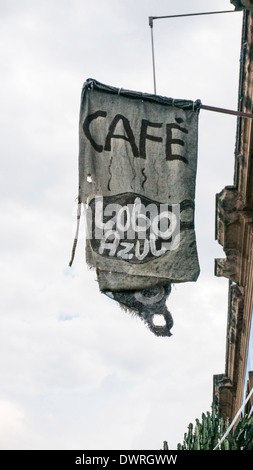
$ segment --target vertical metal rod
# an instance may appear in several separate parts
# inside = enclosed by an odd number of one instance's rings
[[[183,17],[198,16],[207,15],[220,14],[236,12],[241,11],[239,8],[238,9],[232,10],[221,11],[203,12],[197,13],[183,14],[175,15],[163,16],[159,16],[153,17],[155,16],[149,16],[149,25],[151,29],[151,34],[152,54],[153,70],[154,90],[154,94],[156,94],[156,82],[155,65],[154,48],[153,27],[153,20],[157,19],[168,18],[176,18]]]
[[[152,57],[153,73],[154,91],[155,96],[156,94],[156,80],[155,65],[154,48],[153,28],[153,18],[151,17],[149,17],[149,23],[151,30],[151,39],[152,53]]]

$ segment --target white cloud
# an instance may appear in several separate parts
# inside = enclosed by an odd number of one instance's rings
[[[16,405],[16,404],[6,400],[0,400],[0,448],[3,450],[10,450],[14,442],[14,448],[17,443],[19,438],[24,430],[24,423],[25,415],[22,409]]]

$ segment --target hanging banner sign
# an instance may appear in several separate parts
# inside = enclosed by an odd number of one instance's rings
[[[86,216],[86,259],[88,264],[96,268],[99,287],[101,291],[142,317],[153,332],[158,335],[169,335],[173,320],[165,305],[172,283],[197,281],[199,270],[194,227],[194,208],[197,155],[198,118],[200,102],[178,100],[124,90],[104,85],[92,79],[88,79],[85,83],[82,92],[79,135],[79,202],[84,204]],[[164,325],[154,325],[154,315],[163,315]]]

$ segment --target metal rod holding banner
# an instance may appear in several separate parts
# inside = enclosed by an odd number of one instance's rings
[[[232,110],[221,108],[210,106],[205,105],[201,104],[200,107],[202,109],[211,111],[216,112],[228,114],[237,116],[242,117],[253,119],[253,114],[251,113],[244,112]]]
[[[151,29],[151,35],[152,55],[153,74],[154,88],[154,94],[156,94],[156,80],[155,65],[154,48],[153,27],[153,20],[158,19],[166,19],[186,17],[198,16],[209,15],[219,14],[232,13],[240,11],[242,10],[237,9],[239,10],[234,9],[236,10],[227,10],[223,11],[207,12],[194,13],[182,14],[175,15],[157,16],[149,16],[149,25]]]

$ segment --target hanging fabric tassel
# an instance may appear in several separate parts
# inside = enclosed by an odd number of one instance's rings
[[[70,268],[71,267],[74,260],[77,244],[79,233],[80,224],[81,212],[81,201],[79,196],[78,198],[77,211],[76,230],[74,239],[73,244],[71,258],[69,264]]]

